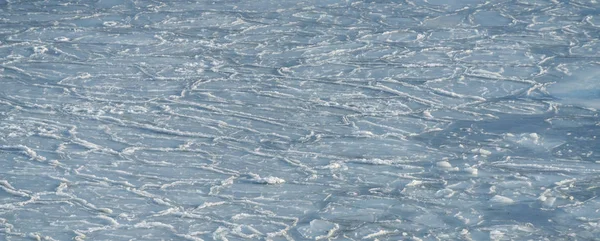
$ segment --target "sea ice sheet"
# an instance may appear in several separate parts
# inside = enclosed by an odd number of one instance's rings
[[[64,1],[0,0],[0,240],[502,240],[593,240],[600,237],[600,115],[600,3],[594,0],[435,1],[431,0],[382,1],[266,1],[117,0]]]

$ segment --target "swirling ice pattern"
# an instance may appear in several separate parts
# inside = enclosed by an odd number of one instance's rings
[[[202,1],[100,0],[58,1],[0,0],[0,239],[13,240],[405,240],[589,240],[600,238],[600,116],[600,4],[595,0],[514,0],[500,1],[458,0],[288,1]]]

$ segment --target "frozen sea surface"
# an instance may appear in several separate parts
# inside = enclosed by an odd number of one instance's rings
[[[477,240],[600,240],[600,4],[595,0],[509,0],[505,1],[447,0],[300,1],[284,0],[223,1],[93,0],[66,1],[0,0],[0,240]]]

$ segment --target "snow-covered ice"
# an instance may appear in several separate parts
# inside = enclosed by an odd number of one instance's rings
[[[0,0],[0,240],[593,240],[600,237],[600,3],[594,0],[524,0],[502,1],[464,0],[291,1],[117,0]]]

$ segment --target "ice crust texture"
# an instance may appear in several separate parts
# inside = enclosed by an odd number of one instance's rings
[[[600,2],[572,0],[449,1],[445,0],[365,1],[198,1],[94,0],[66,1],[0,0],[0,240],[445,240],[594,240],[600,237],[600,116]]]

